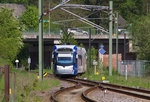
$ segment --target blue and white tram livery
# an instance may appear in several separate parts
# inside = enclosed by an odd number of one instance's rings
[[[86,70],[86,52],[85,48],[79,47],[78,47],[75,45],[56,45],[54,46],[53,59],[53,64],[54,74],[59,75],[77,75],[79,73],[84,73]]]

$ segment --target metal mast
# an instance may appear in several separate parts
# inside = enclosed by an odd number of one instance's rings
[[[112,17],[113,11],[113,2],[111,1],[109,2],[110,8],[109,7],[110,11],[109,22],[109,76],[112,76],[112,31],[113,27],[112,29],[113,21],[113,15]]]
[[[118,68],[118,11],[116,14],[116,68]]]
[[[42,76],[43,70],[43,0],[39,0],[39,80],[43,80],[43,74]]]

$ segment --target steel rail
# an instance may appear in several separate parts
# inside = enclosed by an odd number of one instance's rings
[[[129,87],[118,85],[105,83],[102,83],[100,84],[108,87],[110,87],[122,89],[133,91],[139,92],[143,93],[150,94],[150,90],[141,89],[137,88]]]
[[[81,87],[81,85],[86,85],[84,86],[93,87],[87,90],[82,93],[82,98],[86,99],[87,101],[88,102],[96,102],[96,101],[87,97],[87,94],[97,87],[101,89],[106,89],[106,90],[115,92],[125,94],[131,96],[132,96],[143,99],[150,100],[150,90],[136,88],[123,86],[119,85],[112,84],[99,82],[96,81],[86,80],[78,78],[75,78],[71,79],[60,79],[62,80],[71,82],[77,84],[77,85],[59,90],[52,94],[51,99],[53,99],[54,102],[58,102],[55,98],[57,95],[58,94],[62,92],[64,90],[71,90],[75,88]]]
[[[93,83],[83,80],[78,80],[72,79],[74,80],[70,79],[66,79],[66,81],[73,82],[73,83],[82,84],[83,85],[92,87],[96,86],[98,86]]]
[[[99,85],[99,88],[103,89],[107,89],[107,90],[115,92],[124,94],[132,96],[139,98],[146,99],[146,100],[150,100],[150,96],[149,93],[150,95],[150,90],[141,89],[130,87],[123,86],[119,85],[112,84],[99,82],[87,80],[84,80],[84,81],[94,83],[97,85]],[[77,80],[82,80],[83,81],[83,79],[74,79]]]
[[[87,96],[87,94],[94,90],[98,88],[99,87],[94,87],[90,88],[86,90],[82,93],[82,97],[84,101],[85,100],[87,102],[97,102],[97,101],[92,99]]]
[[[150,100],[150,96],[145,95],[132,92],[124,90],[112,88],[106,88],[107,90],[115,92],[124,94],[132,96],[139,98]]]
[[[58,95],[66,91],[79,88],[82,86],[80,85],[75,85],[75,86],[64,88],[61,89],[55,92],[53,92],[51,97],[50,98],[51,101],[54,102],[58,102],[57,98],[56,100],[57,95]]]
[[[83,80],[89,82],[94,83],[101,86],[107,87],[111,87],[116,88],[129,90],[138,92],[150,94],[150,90],[142,89],[131,87],[124,86],[120,85],[113,84],[100,82],[88,80],[81,79],[79,78],[74,79],[77,80]]]

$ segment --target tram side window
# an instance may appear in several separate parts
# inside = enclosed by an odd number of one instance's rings
[[[82,56],[80,55],[78,55],[78,60],[79,64],[78,62],[79,66],[82,66]]]
[[[77,62],[77,58],[75,57],[74,58],[74,64],[78,63]],[[74,55],[76,56],[76,54]]]

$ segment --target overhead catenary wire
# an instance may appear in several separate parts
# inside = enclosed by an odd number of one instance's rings
[[[67,10],[63,8],[60,8],[63,10],[81,19],[79,20],[89,25],[91,25],[91,26],[101,30],[102,31],[106,33],[108,33],[108,31],[104,30],[104,28],[86,19],[81,17],[78,15]]]
[[[46,13],[46,15],[52,11],[60,7],[63,7],[60,9],[64,10],[64,11],[69,13],[79,18],[77,19],[66,20],[60,21],[56,21],[52,23],[57,24],[59,24],[61,22],[66,22],[70,21],[79,20],[82,22],[87,24],[93,27],[102,31],[102,32],[109,33],[108,30],[106,30],[102,27],[101,26],[94,23],[88,20],[97,19],[103,19],[103,18],[87,18],[89,15],[88,16],[84,17],[82,17],[70,11],[66,10],[68,8],[76,8],[92,11],[97,11],[91,14],[90,15],[91,15],[101,10],[107,10],[110,8],[107,6],[103,6],[91,5],[87,5],[73,4],[65,4],[67,3],[71,0],[63,0],[61,3],[51,9],[49,9]],[[109,18],[105,18],[104,19],[108,19]]]
[[[57,24],[64,22],[69,22],[79,20],[81,19],[69,19],[67,20],[55,21],[54,20],[53,24]],[[91,20],[95,20],[104,19],[108,20],[108,18],[87,18],[85,19]],[[62,24],[60,24],[60,25],[61,25]]]
[[[46,15],[52,11],[67,3],[71,0],[63,0],[61,3],[54,7],[48,10],[43,14]]]

